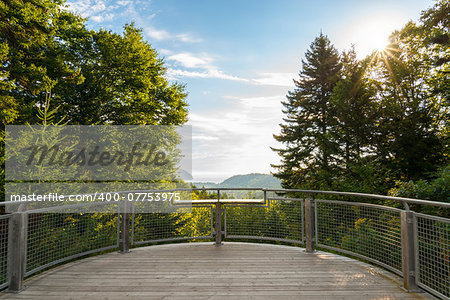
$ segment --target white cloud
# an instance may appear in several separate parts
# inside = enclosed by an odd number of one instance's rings
[[[110,21],[114,18],[114,14],[110,13],[109,14],[99,15],[91,16],[90,19],[91,20],[95,22],[100,23],[98,22]]]
[[[180,34],[176,35],[176,38],[181,41],[187,43],[198,43],[204,41],[201,38],[195,37],[190,34],[184,33],[182,34]]]
[[[133,1],[131,0],[120,0],[116,2],[118,4],[116,5],[123,6],[127,6],[133,3]]]
[[[252,80],[255,84],[261,85],[265,85],[282,86],[290,87],[294,86],[294,84],[293,79],[297,77],[295,73],[260,73],[260,78],[256,78]]]
[[[171,55],[173,52],[171,50],[162,48],[158,50],[159,54],[164,55]]]
[[[106,11],[106,6],[104,1],[93,1],[96,3],[90,7],[90,10],[91,14],[104,11],[105,9]]]
[[[271,108],[278,107],[281,102],[282,98],[278,95],[274,96],[270,96],[252,97],[231,97],[229,96],[225,98],[230,99],[231,99],[238,102],[239,104],[247,109],[269,108]]]
[[[159,30],[152,27],[148,27],[145,29],[145,33],[151,38],[160,41],[158,40],[162,40],[169,39],[171,36],[167,31],[163,30]]]
[[[173,67],[168,69],[167,74],[169,78],[174,80],[178,79],[182,77],[197,78],[212,78],[230,80],[247,82],[249,80],[228,74],[227,74],[221,70],[213,64],[214,59],[209,56],[205,54],[195,55],[191,53],[185,52],[176,54],[170,55],[166,58],[168,62],[173,62]],[[196,69],[194,70],[188,70],[178,69],[181,67],[188,69]],[[177,67],[179,68],[172,68]]]
[[[192,138],[192,140],[207,140],[205,141],[217,140],[220,138],[213,136],[196,135],[193,135]]]
[[[210,69],[203,71],[189,71],[177,69],[168,69],[167,74],[167,75],[170,80],[174,80],[178,79],[182,77],[197,78],[210,78],[230,80],[247,82],[248,80],[244,78],[242,78],[227,74],[220,70],[214,69]]]
[[[190,53],[184,52],[185,53],[180,53],[167,57],[167,60],[175,61],[176,62],[187,68],[207,68],[209,67],[213,60],[212,58],[205,56],[201,57],[195,56],[194,55]]]
[[[202,39],[194,36],[193,35],[188,33],[172,34],[165,30],[156,28],[151,26],[145,28],[144,32],[146,33],[149,38],[152,38],[159,41],[166,40],[171,40],[178,41],[186,43],[195,43],[202,42]],[[154,15],[151,16],[154,17]]]
[[[269,173],[271,163],[278,163],[278,155],[271,150],[269,146],[279,146],[273,138],[273,134],[279,132],[279,124],[282,118],[281,105],[284,96],[275,95],[273,96],[243,97],[225,97],[230,100],[228,107],[211,109],[201,113],[191,113],[188,124],[193,126],[193,169],[194,181],[207,180],[222,180],[231,175],[258,172]],[[214,165],[214,172],[210,171]]]
[[[182,56],[175,55],[167,57],[167,60],[173,60],[179,62],[184,68],[198,68],[203,70],[192,71],[170,68],[169,67],[167,74],[170,79],[178,79],[183,77],[192,78],[211,78],[231,80],[245,82],[256,85],[290,87],[294,86],[293,80],[294,76],[290,73],[263,73],[269,75],[271,75],[263,78],[249,79],[227,74],[217,68],[217,67],[209,65],[205,60],[189,56]]]
[[[292,87],[294,85],[293,80],[296,74],[290,73],[278,73],[274,72],[270,73],[260,73],[258,78],[253,79],[249,79],[227,74],[214,65],[214,59],[206,54],[195,54],[187,52],[183,52],[174,54],[169,50],[163,49],[160,53],[168,55],[165,60],[172,62],[172,67],[168,69],[167,76],[168,74],[169,79],[175,80],[183,77],[190,78],[212,78],[246,82],[256,85]],[[181,69],[179,67],[189,69],[197,69],[195,70],[189,70]]]
[[[107,9],[106,5],[105,0],[79,0],[75,1],[71,1],[67,3],[68,5],[69,10],[80,14],[84,17],[88,17],[99,14]]]
[[[120,6],[109,3],[107,0],[77,0],[75,1],[71,1],[67,2],[67,6],[68,10],[79,14],[83,17],[88,18],[92,21],[98,23],[113,20],[116,15],[115,10]]]

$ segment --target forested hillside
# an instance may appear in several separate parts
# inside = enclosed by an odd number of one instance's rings
[[[250,187],[259,188],[267,188],[276,189],[281,188],[280,181],[272,175],[267,174],[263,174],[251,173],[253,174],[240,175],[236,175],[229,178],[220,183],[204,182],[197,182],[193,183],[196,187],[217,188],[215,187],[230,188],[236,188],[240,187],[245,188],[252,188]]]

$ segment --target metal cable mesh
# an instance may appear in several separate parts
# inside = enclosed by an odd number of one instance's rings
[[[417,234],[417,245],[418,281],[419,285],[427,287],[440,294],[450,298],[450,220],[420,214],[416,214]]]
[[[203,239],[212,238],[212,213],[210,204],[203,206],[195,206],[186,209],[185,213],[181,210],[171,213],[132,213],[132,243],[133,245],[162,241],[167,241],[181,239]]]
[[[322,247],[334,249],[343,252],[348,252],[382,264],[388,268],[398,273],[402,270],[401,236],[400,225],[400,211],[382,209],[382,207],[338,201],[316,200],[316,237],[317,245]]]
[[[6,287],[8,279],[7,276],[7,270],[8,248],[9,225],[9,223],[10,215],[2,215],[4,216],[0,216],[0,288]]]
[[[69,259],[95,252],[114,248],[118,246],[117,235],[117,231],[118,213],[65,213],[49,212],[47,213],[28,213],[28,220],[27,242],[26,265],[26,276],[50,266]]]
[[[269,200],[269,206],[256,205],[246,206],[240,206],[226,205],[226,237],[231,238],[247,239],[268,240],[303,243],[303,201],[283,200]]]

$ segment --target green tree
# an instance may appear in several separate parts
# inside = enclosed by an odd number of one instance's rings
[[[2,121],[2,127],[0,131],[0,163],[4,164],[4,124],[40,124],[43,111],[52,112],[54,120],[63,120],[69,124],[147,124],[180,125],[187,121],[187,108],[185,87],[177,83],[169,83],[165,76],[166,69],[163,60],[159,58],[157,53],[143,38],[140,30],[131,25],[126,25],[123,35],[103,30],[98,31],[88,30],[85,26],[85,20],[79,16],[68,11],[63,6],[64,0],[18,0],[0,1],[0,117]],[[2,166],[2,181],[4,169]]]
[[[2,63],[0,67],[0,73],[3,79],[0,89],[0,95],[2,102],[2,121],[10,123],[16,120],[20,123],[34,123],[37,108],[44,106],[46,93],[50,90],[59,82],[69,81],[76,84],[83,80],[75,66],[71,63],[62,46],[64,42],[61,33],[73,27],[82,26],[84,20],[62,8],[62,0],[12,0],[10,1],[0,1],[0,39]]]
[[[354,191],[372,193],[386,193],[390,186],[385,178],[389,178],[389,169],[385,168],[380,162],[373,146],[376,136],[379,112],[375,90],[371,86],[366,76],[368,66],[370,62],[370,58],[359,61],[353,46],[349,51],[344,51],[341,56],[342,69],[340,79],[334,88],[331,100],[331,110],[334,114],[335,120],[331,131],[338,146],[336,156],[337,165],[334,171],[335,176],[332,185],[332,190]]]
[[[61,113],[68,115],[68,121],[73,124],[108,124],[173,125],[183,124],[187,119],[187,104],[185,100],[187,95],[183,85],[176,83],[170,84],[164,76],[166,71],[163,60],[159,58],[157,52],[144,40],[140,29],[136,28],[132,25],[125,25],[123,35],[112,33],[111,31],[101,30],[97,32],[84,30],[73,37],[71,49],[73,57],[79,57],[75,62],[80,69],[82,75],[86,78],[82,84],[76,86],[70,85],[60,85],[56,91],[58,105],[61,105]]]
[[[356,57],[356,53],[353,48],[343,53],[341,58],[342,66],[342,74],[341,78],[334,88],[331,100],[331,109],[333,112],[336,120],[334,132],[339,143],[340,155],[338,156],[344,160],[342,162],[348,169],[352,163],[361,163],[362,157],[372,153],[369,146],[371,142],[371,134],[374,132],[377,115],[374,91],[369,87],[364,77],[367,65],[367,61],[359,62]]]
[[[273,165],[278,171],[274,175],[281,179],[283,187],[295,187],[310,182],[315,182],[319,185],[330,186],[332,178],[332,166],[335,161],[334,155],[337,151],[331,130],[334,122],[334,117],[330,101],[333,89],[338,81],[341,67],[337,51],[326,36],[321,33],[313,42],[305,55],[305,60],[302,60],[302,69],[300,73],[300,80],[295,81],[296,88],[287,95],[287,101],[282,102],[284,108],[283,113],[286,115],[281,125],[281,133],[273,138],[285,145],[285,149],[274,149],[281,157],[281,165]]]
[[[389,194],[393,196],[423,199],[434,201],[450,203],[450,164],[440,170],[436,173],[437,177],[432,180],[424,180],[422,179],[415,182],[411,181],[407,182],[397,182],[397,187],[390,189]],[[437,211],[441,215],[450,216],[450,210],[446,209],[437,209],[432,207],[414,206],[413,209],[417,211],[421,210],[426,212]]]
[[[416,180],[432,173],[443,163],[443,145],[438,135],[439,131],[436,120],[435,99],[431,92],[432,88],[427,83],[432,67],[430,61],[425,53],[420,35],[420,28],[410,21],[403,29],[392,34],[390,47],[383,52],[374,54],[377,61],[369,72],[377,89],[377,94],[379,105],[379,113],[378,127],[375,133],[377,140],[375,144],[379,157],[388,168],[392,170],[395,178],[410,180]]]
[[[450,145],[449,141],[450,135],[450,53],[450,34],[449,30],[450,26],[450,21],[448,17],[450,14],[450,6],[447,0],[438,0],[433,7],[422,12],[421,19],[422,23],[420,27],[420,37],[423,42],[425,53],[430,59],[432,64],[425,82],[430,88],[430,95],[433,99],[433,103],[434,119],[437,125],[445,150],[446,159],[448,160],[450,153]]]

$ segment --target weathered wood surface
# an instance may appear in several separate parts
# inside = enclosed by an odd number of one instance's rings
[[[226,242],[219,248],[210,243],[173,244],[133,249],[127,254],[112,253],[81,260],[49,270],[26,281],[27,289],[19,294],[3,294],[0,299],[166,299],[218,299],[222,298],[243,299],[353,299],[435,299],[425,293],[417,294],[404,292],[400,287],[402,279],[386,271],[352,259],[324,252],[307,253],[301,248],[271,245]]]

